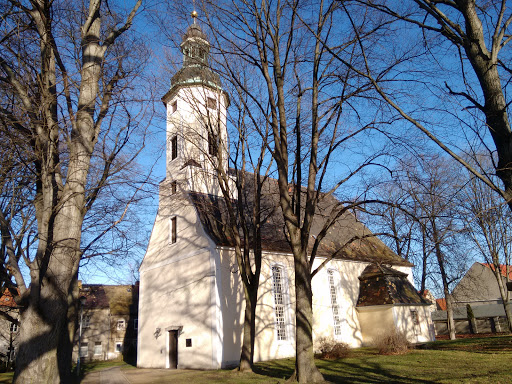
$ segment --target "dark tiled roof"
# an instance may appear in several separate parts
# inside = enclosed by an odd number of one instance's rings
[[[411,266],[413,265],[396,255],[381,241],[372,235],[371,231],[361,223],[350,213],[346,212],[330,227],[319,247],[317,255],[321,257],[328,257],[337,252],[336,258],[385,264]],[[264,183],[262,189],[261,210],[262,224],[261,229],[263,250],[268,251],[291,253],[290,245],[287,239],[285,226],[279,202],[279,193],[276,179],[268,179]],[[207,233],[216,244],[222,246],[233,246],[234,242],[227,227],[228,217],[226,202],[220,197],[190,191],[189,196],[195,206],[202,224]],[[328,221],[331,214],[338,212],[342,204],[332,196],[322,195],[312,224],[309,245],[311,249],[317,236]],[[248,213],[245,218],[248,225],[252,230],[251,213],[254,207],[254,201],[253,174],[248,174],[246,187],[243,192],[244,212]],[[353,240],[356,236],[361,239]]]
[[[407,278],[407,274],[386,266],[375,264],[369,264],[365,269],[359,278],[360,280],[360,287],[359,296],[357,304],[358,307],[390,304],[395,305],[399,304],[420,305],[429,305],[429,303],[419,294],[411,283]]]
[[[86,302],[84,306],[87,309],[105,309],[110,308],[111,314],[123,314],[136,313],[138,310],[138,285],[112,285],[90,284],[84,284],[80,290],[80,295],[84,295],[86,298]]]

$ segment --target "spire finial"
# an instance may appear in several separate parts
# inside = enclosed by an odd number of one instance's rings
[[[193,19],[193,24],[196,24],[196,20],[198,16],[198,14],[195,8],[195,0],[193,0],[193,11],[191,12],[191,16]]]

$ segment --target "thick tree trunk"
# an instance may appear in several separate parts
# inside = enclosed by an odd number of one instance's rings
[[[19,338],[20,344],[19,350],[16,360],[16,369],[13,383],[65,383],[70,381],[70,355],[71,349],[68,325],[68,301],[67,292],[63,294],[60,284],[56,284],[44,278],[39,299],[31,291],[30,303],[26,309],[21,312],[20,321],[21,326]],[[59,350],[62,346],[66,346],[65,350]]]
[[[43,383],[56,384],[61,383],[58,365],[57,352],[57,348],[61,334],[61,328],[64,322],[64,316],[62,316],[62,310],[57,303],[52,303],[48,300],[44,314],[37,310],[41,309],[33,305],[29,307],[21,313],[20,320],[21,325],[19,338],[20,342],[19,350],[16,359],[16,368],[13,383]],[[55,308],[55,312],[48,313],[46,309]],[[47,315],[51,316],[49,319]]]
[[[46,247],[37,251],[46,254],[37,271],[32,271],[32,279],[26,308],[21,315],[20,347],[16,362],[16,369],[14,383],[59,383],[69,382],[72,336],[69,331],[75,328],[69,325],[68,313],[76,295],[72,293],[76,282],[80,257],[81,230],[83,219],[83,209],[85,197],[83,191],[85,177],[80,184],[75,180],[77,187],[71,190],[69,181],[63,194],[63,204],[53,220],[52,230],[48,232]],[[81,163],[81,170],[86,172],[91,157],[86,157]]]
[[[496,146],[498,161],[496,172],[497,176],[501,179],[504,185],[504,193],[509,207],[512,211],[512,134],[507,112],[507,104],[501,84],[500,75],[498,69],[498,46],[503,42],[499,41],[497,46],[490,51],[486,46],[486,41],[482,24],[475,1],[458,1],[458,6],[465,20],[465,26],[467,37],[463,41],[463,47],[479,81],[483,94],[485,102],[483,109],[486,119],[486,124]]]
[[[295,282],[296,304],[296,350],[295,379],[300,383],[308,383],[323,382],[324,378],[316,366],[314,360],[313,337],[312,333],[313,323],[312,293],[311,278],[305,253],[301,253],[301,257],[295,257]]]
[[[252,371],[254,358],[255,327],[257,296],[258,288],[256,284],[256,288],[252,285],[244,287],[245,295],[245,303],[244,326],[242,350],[240,361],[239,370],[243,372],[248,372]]]

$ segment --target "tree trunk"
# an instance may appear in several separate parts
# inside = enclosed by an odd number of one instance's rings
[[[46,254],[47,265],[43,262],[33,274],[27,302],[28,306],[21,314],[20,348],[16,361],[16,371],[13,383],[59,383],[69,382],[71,362],[71,339],[70,330],[74,329],[74,325],[68,326],[68,316],[74,297],[73,290],[76,283],[80,257],[80,250],[81,230],[83,219],[84,194],[75,192],[79,187],[74,190],[70,188],[63,192],[65,202],[58,212],[54,217],[52,231],[48,231],[47,243],[43,250],[37,250]],[[90,157],[80,165],[87,169]],[[57,352],[62,346],[64,350]],[[85,177],[82,183],[85,184]]]
[[[512,332],[512,310],[510,304],[510,302],[507,298],[507,300],[503,302],[503,304],[506,316],[508,328],[509,328],[509,332]]]
[[[499,289],[507,321],[509,332],[512,332],[512,316],[508,294],[507,288],[504,283],[500,268],[499,262],[497,268],[495,263],[493,271],[498,284]],[[508,265],[507,268],[508,271]]]
[[[70,381],[70,357],[71,348],[69,338],[70,338],[67,319],[68,309],[67,294],[62,295],[61,285],[53,283],[45,278],[41,288],[39,301],[31,291],[30,305],[21,312],[20,321],[19,350],[16,360],[16,369],[13,383],[65,383]],[[67,346],[64,351],[57,350],[62,346]]]
[[[250,285],[244,287],[245,297],[245,305],[244,326],[242,350],[240,361],[239,370],[243,372],[252,372],[254,353],[255,331],[255,324],[258,286]]]
[[[467,38],[463,39],[463,47],[479,81],[485,101],[483,108],[487,126],[496,146],[498,161],[496,174],[502,181],[505,188],[504,193],[509,207],[512,211],[512,135],[507,112],[507,104],[501,84],[500,75],[498,69],[497,46],[491,52],[487,49],[483,26],[478,13],[475,1],[463,1],[458,3],[458,7],[464,18]]]
[[[432,234],[435,245],[434,247],[438,264],[440,270],[447,309],[448,331],[449,329],[450,340],[455,340],[456,338],[455,325],[453,315],[453,308],[451,296],[449,288],[448,279],[447,275],[445,270],[444,259],[440,245],[439,241],[440,241],[435,221],[434,219],[432,222]]]
[[[300,383],[308,383],[323,382],[324,378],[315,365],[312,333],[313,321],[312,294],[311,278],[305,253],[301,252],[300,257],[295,257],[295,282],[296,304],[296,350],[295,379]]]
[[[453,307],[452,302],[451,295],[444,290],[445,294],[445,298],[447,307],[447,322],[450,340],[455,340],[456,338],[455,324],[453,314]]]

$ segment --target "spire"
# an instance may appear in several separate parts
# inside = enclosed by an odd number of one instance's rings
[[[201,84],[220,89],[221,85],[219,76],[210,69],[208,64],[210,49],[210,44],[206,35],[202,30],[197,21],[198,14],[194,5],[194,10],[190,13],[194,23],[189,25],[185,34],[180,48],[183,54],[183,63],[182,68],[171,78],[171,89],[176,86],[183,85]]]

